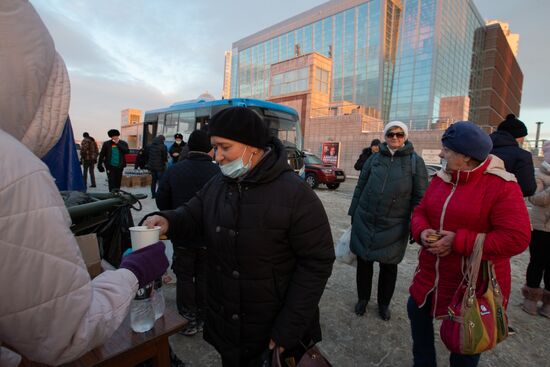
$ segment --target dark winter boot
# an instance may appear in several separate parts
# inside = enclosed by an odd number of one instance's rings
[[[368,303],[368,301],[366,300],[359,300],[355,306],[355,312],[358,316],[362,316],[364,315],[366,311],[366,307]]]
[[[380,318],[385,321],[386,321],[390,320],[391,316],[391,311],[390,313],[389,305],[380,305],[379,303],[378,309]]]
[[[522,306],[522,310],[529,314],[533,315],[537,315],[537,308],[538,308],[537,304],[542,298],[543,292],[543,288],[531,288],[524,285],[521,290],[522,294],[525,298]]]
[[[542,298],[543,305],[542,306],[539,310],[539,314],[548,318],[550,318],[550,291],[546,290],[545,289]]]

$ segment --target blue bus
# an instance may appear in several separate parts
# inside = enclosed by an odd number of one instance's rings
[[[261,100],[236,98],[219,100],[205,99],[200,99],[178,102],[171,105],[169,107],[146,111],[144,116],[143,147],[148,146],[157,135],[164,135],[166,139],[165,144],[169,147],[173,144],[175,133],[182,133],[185,142],[194,130],[200,129],[206,126],[213,115],[219,111],[232,106],[242,106],[250,108],[259,114],[265,121],[272,135],[278,137],[286,147],[289,165],[297,172],[303,175],[304,164],[302,151],[303,147],[303,137],[300,126],[299,115],[294,109],[283,105]]]

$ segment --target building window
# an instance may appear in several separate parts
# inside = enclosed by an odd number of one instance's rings
[[[315,90],[327,94],[328,92],[328,84],[329,72],[318,67],[316,67],[315,78]]]
[[[276,96],[304,91],[308,90],[308,84],[309,72],[308,67],[304,67],[299,69],[288,71],[284,73],[273,75],[272,82],[271,95]]]

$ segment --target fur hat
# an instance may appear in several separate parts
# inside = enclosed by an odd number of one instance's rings
[[[493,146],[492,141],[488,134],[477,125],[469,121],[460,121],[453,124],[447,128],[442,137],[441,141],[444,146],[456,152],[473,158],[481,162],[485,160],[491,151]]]
[[[216,113],[212,118],[208,126],[209,130],[207,135],[221,137],[229,139],[251,146],[259,148],[265,148],[269,140],[269,134],[268,129],[264,121],[257,113],[250,109],[245,107],[230,107]]]
[[[407,125],[400,121],[390,121],[384,128],[384,136],[386,136],[387,132],[391,130],[392,128],[396,128],[397,127],[402,129],[405,134],[405,140],[409,139],[408,138],[408,129]]]
[[[546,140],[548,141],[545,141],[542,147],[542,149],[544,156],[544,161],[550,164],[550,140]]]
[[[209,153],[212,148],[212,144],[210,143],[210,139],[206,133],[206,132],[199,130],[194,130],[189,137],[188,142],[189,151],[195,151]]]
[[[120,136],[120,132],[119,131],[115,129],[112,129],[108,131],[108,136],[111,138],[115,136]]]
[[[497,131],[506,131],[510,133],[514,138],[519,138],[527,136],[528,132],[526,127],[524,123],[518,119],[516,117],[514,114],[508,114],[505,120],[498,125]]]

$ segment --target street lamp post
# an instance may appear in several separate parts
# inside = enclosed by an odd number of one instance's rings
[[[542,126],[543,122],[541,121],[537,122],[536,121],[537,127],[536,136],[535,145],[535,149],[537,152],[538,154],[538,148],[540,133],[541,124]]]

